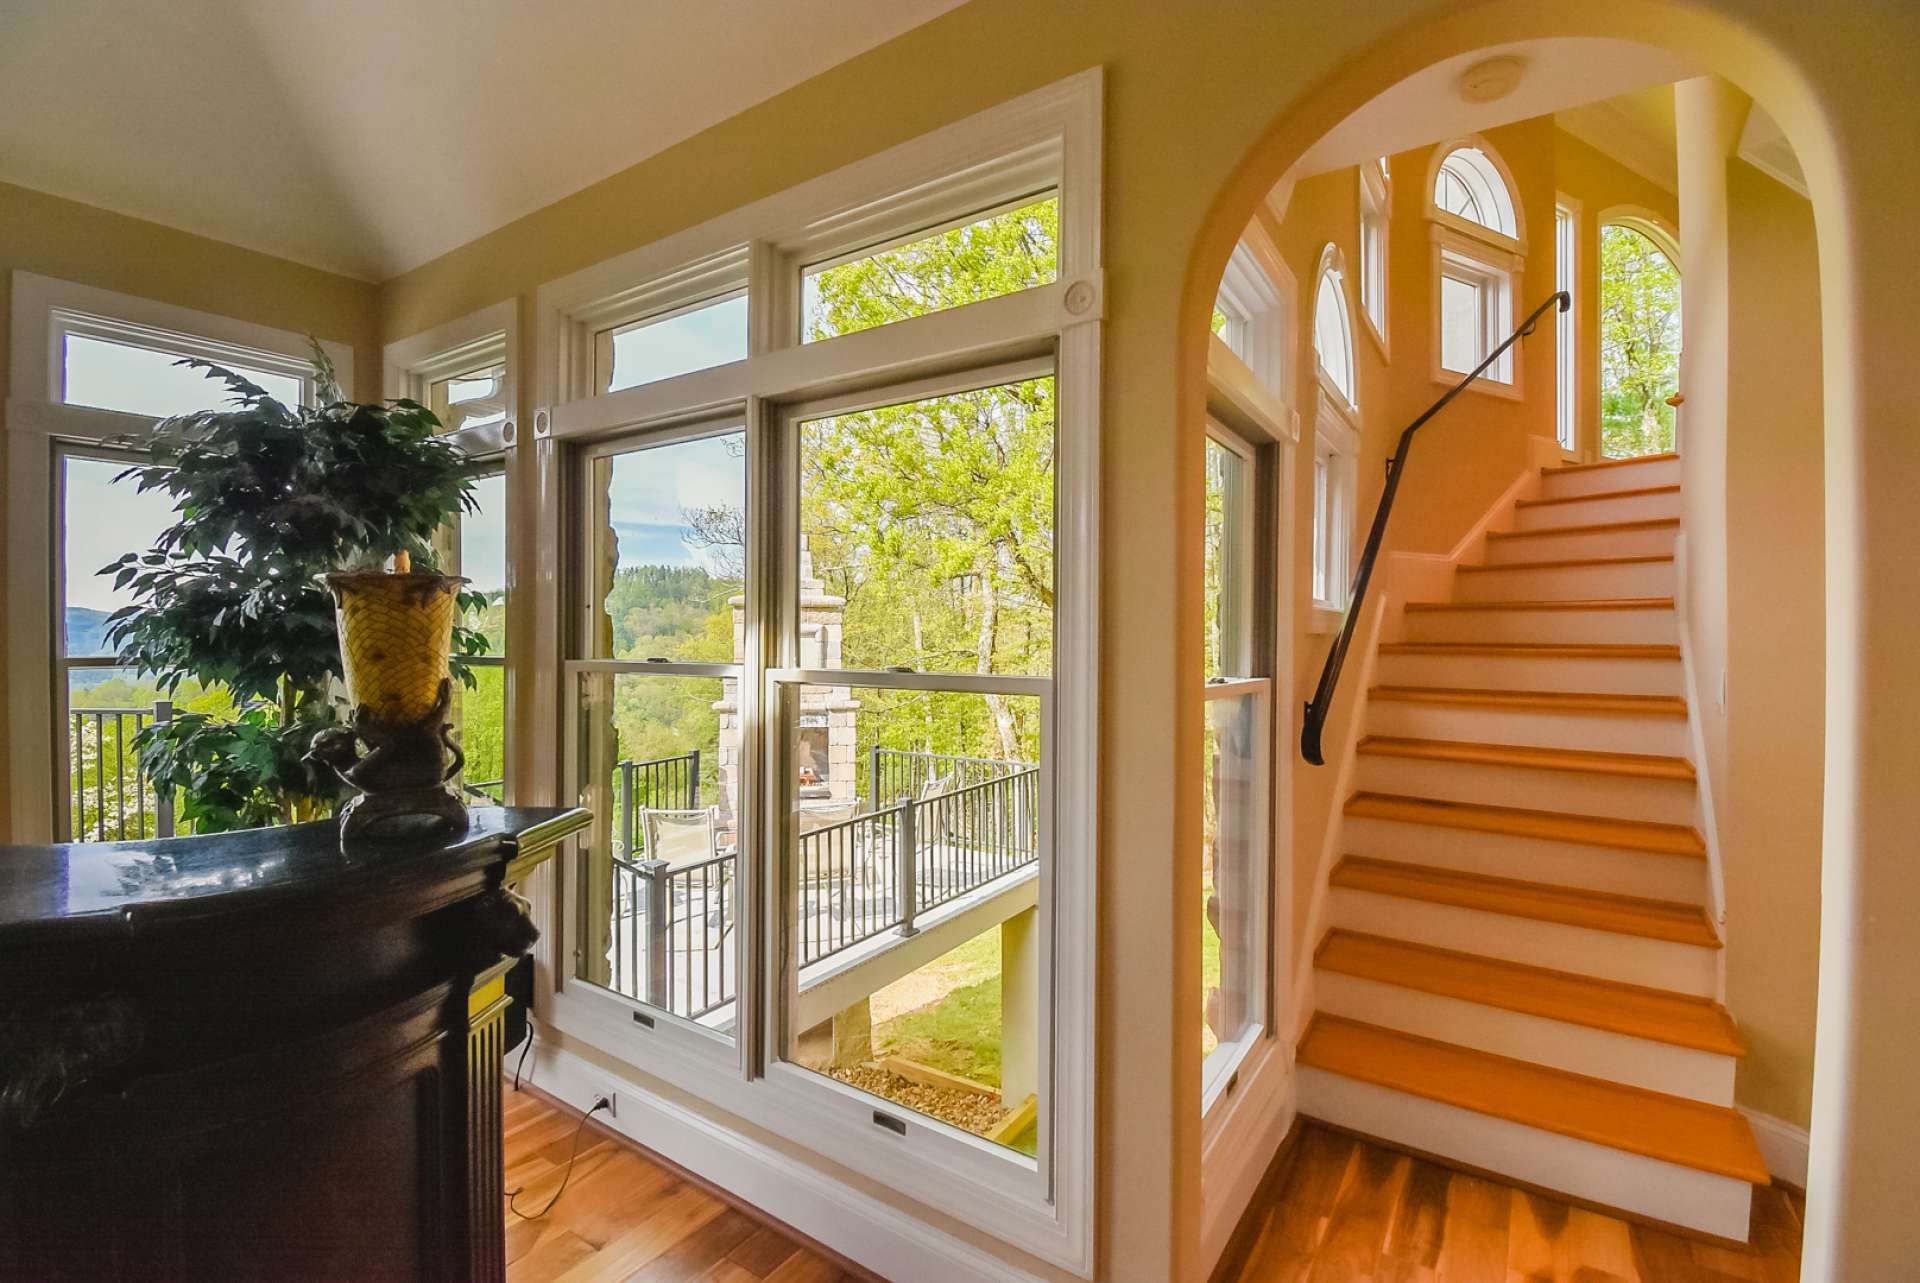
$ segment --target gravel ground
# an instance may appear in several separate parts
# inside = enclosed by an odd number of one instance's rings
[[[832,1077],[844,1083],[896,1102],[983,1136],[1005,1118],[1008,1112],[1002,1108],[997,1095],[988,1095],[922,1085],[873,1065],[829,1070]]]

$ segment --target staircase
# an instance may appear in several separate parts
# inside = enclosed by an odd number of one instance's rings
[[[1407,605],[1403,641],[1380,646],[1329,896],[1330,928],[1315,953],[1316,1012],[1298,1046],[1300,1110],[1310,1116],[1454,1162],[1615,1209],[1733,1240],[1747,1239],[1751,1185],[1770,1179],[1747,1122],[1731,1105],[1740,1034],[1717,994],[1721,941],[1709,914],[1708,852],[1698,830],[1674,598],[1680,463],[1672,455],[1542,470],[1538,497],[1516,502],[1512,529],[1487,535],[1484,563],[1457,567],[1452,601]]]

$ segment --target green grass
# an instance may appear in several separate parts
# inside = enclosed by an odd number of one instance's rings
[[[901,1056],[994,1087],[999,1087],[1002,1020],[1000,931],[997,927],[979,935],[916,973],[912,980],[924,981],[930,971],[938,974],[945,996],[876,1024],[873,1031],[876,1054]]]

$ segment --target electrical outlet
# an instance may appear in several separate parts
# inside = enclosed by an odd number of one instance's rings
[[[617,1117],[618,1107],[618,1095],[611,1087],[600,1087],[591,1090],[588,1094],[587,1105],[590,1110],[599,1100],[603,1099],[607,1101],[607,1106],[601,1113],[608,1117]]]

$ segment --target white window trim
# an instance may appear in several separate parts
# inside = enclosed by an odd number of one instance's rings
[[[404,398],[427,404],[431,384],[485,365],[504,365],[501,396],[508,410],[505,421],[456,433],[450,438],[468,455],[483,456],[507,450],[516,442],[518,342],[517,303],[510,298],[438,326],[388,344],[383,350],[383,396],[391,400]]]
[[[748,423],[749,505],[766,510],[754,492],[791,462],[760,457],[777,424],[778,405],[858,389],[892,389],[964,364],[975,370],[1009,358],[1051,355],[1057,381],[1056,644],[1050,744],[1096,745],[1099,419],[1101,73],[1097,68],[542,287],[536,297],[535,440],[556,443],[737,413]],[[766,1056],[768,1032],[743,1021],[733,1047],[659,1021],[642,1033],[624,999],[567,980],[565,899],[542,898],[540,961],[554,1027],[652,1075],[1078,1275],[1090,1275],[1093,1259],[1096,754],[1069,750],[1051,765],[1054,862],[1042,902],[1053,962],[1051,1089],[1040,1119],[1052,1138],[1048,1167],[1021,1180],[1022,1162],[926,1126],[904,1139],[871,1126],[872,1097],[847,1106],[835,1085]],[[1048,187],[1060,190],[1062,255],[1055,284],[823,341],[798,343],[800,267]],[[715,295],[714,285],[740,281],[750,282],[749,358],[598,396],[582,377],[581,354],[613,305],[663,310]],[[560,670],[564,601],[557,572],[541,572],[533,604],[541,644]],[[556,544],[569,537],[558,485],[540,488],[539,530]],[[769,631],[755,617],[775,581],[750,549],[749,630]],[[569,746],[577,740],[558,720],[572,695],[559,691],[542,732]],[[768,693],[743,682],[750,745]],[[742,969],[742,1010],[775,1010],[746,987],[766,980]],[[762,915],[771,909],[763,890],[742,887]],[[765,917],[748,924],[741,937],[765,936]],[[551,796],[561,796],[563,781],[549,763]]]
[[[1423,192],[1428,220],[1454,231],[1522,256],[1527,252],[1528,236],[1525,208],[1518,196],[1519,188],[1513,178],[1512,172],[1499,151],[1478,134],[1449,139],[1432,149]],[[1514,213],[1516,231],[1512,236],[1441,208],[1436,204],[1435,193],[1438,176],[1445,161],[1455,150],[1472,147],[1487,157],[1504,183],[1507,199]]]
[[[1581,318],[1584,293],[1580,276],[1585,265],[1582,250],[1584,223],[1582,202],[1563,193],[1556,193],[1555,260],[1556,289],[1568,292],[1573,304],[1565,311],[1555,313],[1556,437],[1565,456],[1571,460],[1581,457],[1585,434],[1581,371]],[[1562,235],[1563,220],[1572,229],[1568,235]]]
[[[1434,383],[1451,386],[1471,371],[1449,370],[1442,362],[1443,323],[1444,317],[1440,280],[1449,265],[1482,278],[1492,289],[1482,310],[1480,359],[1509,336],[1516,321],[1517,294],[1523,263],[1519,256],[1494,248],[1479,238],[1463,235],[1446,226],[1436,225],[1432,228],[1432,376]],[[1468,391],[1517,400],[1523,396],[1521,351],[1516,343],[1497,364],[1468,386]]]
[[[1217,296],[1223,311],[1239,324],[1239,341],[1223,335],[1221,339],[1267,389],[1285,401],[1291,401],[1289,362],[1284,355],[1290,346],[1288,329],[1292,321],[1291,276],[1279,254],[1256,221],[1228,261]]]
[[[8,752],[11,813],[6,822],[12,842],[52,842],[58,824],[55,785],[66,750],[62,730],[65,692],[58,682],[55,611],[60,549],[56,442],[97,449],[114,439],[150,430],[156,417],[61,403],[64,335],[70,331],[134,341],[143,333],[164,339],[166,348],[221,360],[241,360],[301,378],[304,391],[313,386],[308,337],[215,314],[17,270],[12,275],[10,366],[13,383],[7,402],[5,432],[9,486],[6,525],[9,693]],[[321,341],[343,388],[353,388],[353,351],[344,344]]]
[[[1362,162],[1357,168],[1359,275],[1360,310],[1365,327],[1383,359],[1390,359],[1389,322],[1392,204],[1392,182],[1376,162]],[[1379,242],[1378,291],[1369,291],[1368,228],[1370,219],[1377,222]]]
[[[1309,344],[1315,355],[1315,371],[1320,392],[1337,400],[1349,418],[1358,415],[1359,371],[1357,340],[1352,322],[1354,307],[1352,300],[1347,297],[1348,285],[1347,265],[1343,253],[1335,243],[1328,243],[1318,258],[1314,278],[1314,287],[1307,316],[1307,333]],[[1325,364],[1319,349],[1318,334],[1319,299],[1331,271],[1335,279],[1346,341],[1348,373],[1351,393],[1341,388]]]
[[[1338,631],[1345,614],[1352,580],[1358,453],[1361,439],[1354,411],[1330,382],[1323,382],[1318,400],[1313,442],[1315,463],[1322,458],[1328,459],[1329,495],[1335,497],[1331,512],[1315,511],[1313,517],[1315,531],[1326,530],[1331,552],[1328,581],[1338,595],[1326,598],[1312,595],[1311,578],[1308,585],[1312,612],[1308,631],[1319,635]]]

